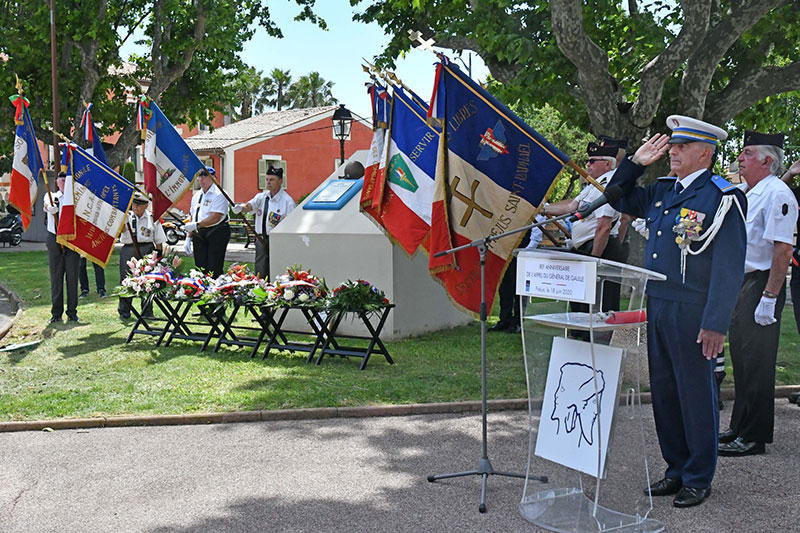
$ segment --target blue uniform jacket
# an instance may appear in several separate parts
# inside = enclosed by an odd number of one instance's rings
[[[723,333],[727,331],[743,280],[746,249],[745,223],[735,203],[731,206],[718,233],[705,251],[698,255],[687,255],[685,283],[680,271],[680,249],[675,240],[677,235],[673,230],[682,207],[704,214],[701,236],[711,225],[723,195],[735,194],[746,216],[746,199],[742,191],[718,176],[713,179],[710,172],[703,173],[680,195],[674,194],[675,178],[663,178],[648,187],[636,187],[636,180],[644,173],[644,168],[626,159],[616,171],[609,184],[621,187],[624,192],[622,199],[611,204],[615,209],[646,220],[649,235],[645,250],[645,268],[667,275],[666,281],[650,281],[647,285],[648,296],[674,301],[703,305],[702,323],[698,327]],[[705,241],[691,243],[691,250],[698,250]]]

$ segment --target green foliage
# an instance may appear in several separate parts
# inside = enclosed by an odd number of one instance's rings
[[[342,283],[334,289],[328,298],[327,307],[332,310],[350,312],[373,312],[386,307],[391,303],[382,291],[365,280],[358,279],[354,281],[350,280]]]
[[[195,124],[208,122],[208,112],[241,105],[241,92],[228,90],[246,69],[239,55],[259,25],[271,36],[282,37],[281,31],[270,19],[268,6],[259,0],[128,0],[121,2],[94,0],[57,2],[55,14],[59,101],[59,121],[54,126],[52,116],[50,61],[50,16],[48,3],[13,0],[0,6],[0,25],[3,29],[0,52],[9,59],[0,62],[0,85],[9,95],[15,86],[14,75],[19,75],[26,94],[31,100],[30,113],[40,139],[48,142],[52,139],[51,128],[65,134],[77,129],[84,100],[94,102],[93,117],[101,125],[101,136],[131,128],[136,108],[125,100],[129,89],[137,97],[140,88],[156,101],[172,122]],[[115,167],[126,159],[136,140],[136,135],[122,135],[116,147],[108,151],[109,162]],[[13,140],[13,122],[8,111],[0,114],[0,153],[11,153]],[[141,42],[149,47],[149,53],[129,58],[119,56],[123,42],[143,34]],[[312,13],[313,0],[294,0],[300,9],[297,19],[312,21],[324,28],[326,24]],[[11,159],[0,159],[0,172],[9,168]]]
[[[127,161],[123,164],[122,171],[122,176],[131,183],[135,184],[135,164],[131,161]]]
[[[318,107],[332,105],[339,101],[332,94],[333,82],[324,80],[317,71],[313,71],[294,82],[289,89],[287,95],[291,102],[291,108],[297,108]]]

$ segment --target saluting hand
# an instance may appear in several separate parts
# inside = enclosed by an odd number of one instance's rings
[[[725,334],[711,330],[704,329],[700,329],[697,341],[698,344],[702,343],[702,351],[705,358],[710,360],[722,352],[724,344]]]
[[[647,166],[653,163],[662,157],[668,151],[669,147],[668,142],[670,138],[667,134],[655,134],[636,151],[631,161],[641,166]]]

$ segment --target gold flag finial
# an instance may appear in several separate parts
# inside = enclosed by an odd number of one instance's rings
[[[20,80],[17,74],[15,74],[16,82],[16,89],[18,90],[18,94],[21,95],[23,95],[24,91]]]

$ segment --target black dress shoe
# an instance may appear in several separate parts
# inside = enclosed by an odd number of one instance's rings
[[[514,334],[518,334],[521,332],[521,328],[518,322],[517,324],[511,324],[505,331],[508,333]]]
[[[80,321],[79,320],[78,316],[68,316],[67,321],[76,323]]]
[[[504,321],[499,321],[493,326],[489,328],[488,327],[488,331],[493,332],[497,332],[506,331],[509,327],[509,323]]]
[[[719,433],[718,440],[719,444],[725,444],[729,443],[733,441],[738,437],[737,433],[730,429],[726,430],[726,431]]]
[[[675,507],[684,508],[698,505],[704,502],[711,495],[711,487],[704,489],[688,487],[682,487],[672,502]]]
[[[647,489],[643,491],[645,495],[652,494],[652,496],[662,496],[675,494],[681,490],[682,484],[682,480],[675,478],[665,478],[650,485],[649,493]]]
[[[792,403],[800,405],[800,392],[791,392],[787,397],[789,402]]]
[[[741,436],[726,444],[721,444],[718,448],[718,454],[721,456],[744,456],[761,454],[765,454],[765,444],[757,442],[744,440]]]
[[[62,320],[61,316],[57,317],[54,316],[50,318],[48,322],[50,324],[56,323],[60,323]]]

